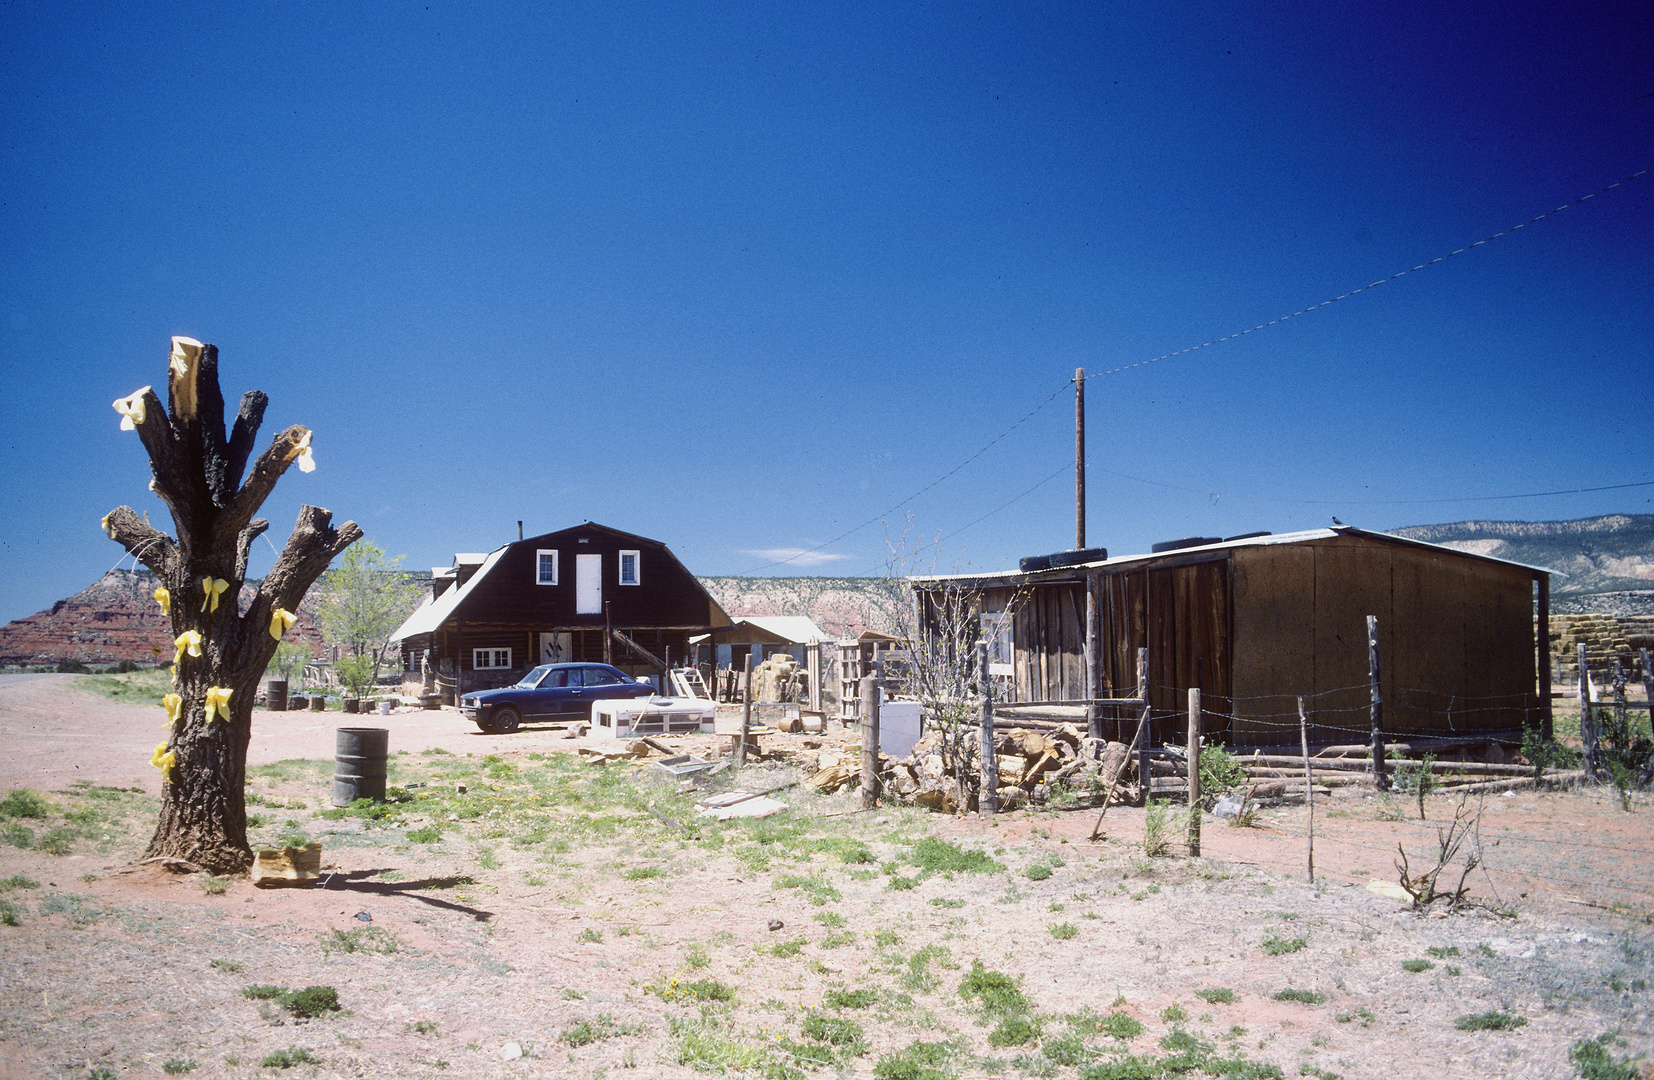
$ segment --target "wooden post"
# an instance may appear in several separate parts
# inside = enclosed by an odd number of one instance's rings
[[[988,646],[986,642],[977,642],[978,671],[982,697],[980,725],[980,747],[979,770],[980,774],[979,815],[984,818],[992,818],[997,810],[997,764],[995,754],[994,737],[993,691],[989,671]]]
[[[1614,697],[1614,721],[1616,729],[1625,732],[1627,721],[1626,694],[1626,678],[1621,661],[1617,655],[1612,658],[1612,685]]]
[[[1548,742],[1554,738],[1551,667],[1552,659],[1549,623],[1549,574],[1541,574],[1536,578],[1537,586],[1536,614],[1537,620],[1537,662],[1540,717],[1542,739]]]
[[[879,689],[882,673],[882,662],[873,660],[869,674],[863,677],[860,688],[862,751],[861,790],[861,809],[871,809],[877,805],[880,704]]]
[[[1085,432],[1085,406],[1084,391],[1085,373],[1083,368],[1078,368],[1075,375],[1076,396],[1075,409],[1076,528],[1075,550],[1080,550],[1086,547]]]
[[[1152,771],[1150,763],[1150,750],[1153,741],[1152,730],[1152,716],[1149,699],[1148,662],[1148,651],[1146,646],[1138,649],[1137,678],[1137,696],[1142,702],[1140,722],[1138,730],[1140,741],[1136,740],[1139,759],[1139,773],[1142,797],[1145,807],[1149,804],[1152,787]]]
[[[1377,617],[1369,615],[1367,619],[1370,690],[1371,748],[1373,773],[1376,788],[1381,791],[1389,789],[1385,772],[1380,661],[1378,647]]]
[[[1086,604],[1085,652],[1084,656],[1087,732],[1092,739],[1102,738],[1100,711],[1096,701],[1098,696],[1096,622],[1096,601],[1094,589],[1095,577],[1088,573],[1085,578]]]
[[[739,739],[734,755],[736,768],[742,767],[745,763],[752,713],[752,695],[748,692],[744,697],[742,720]],[[744,676],[749,686],[752,662],[750,649],[744,660]]]
[[[1197,857],[1201,854],[1200,781],[1200,759],[1202,718],[1201,691],[1197,686],[1188,690],[1188,720],[1186,753],[1188,777],[1188,852],[1191,857]]]
[[[1642,675],[1642,681],[1645,691],[1645,703],[1647,703],[1651,725],[1654,726],[1654,671],[1651,671],[1651,661],[1650,650],[1642,647],[1639,651]]]
[[[613,662],[612,639],[612,628],[611,605],[609,601],[604,601],[605,628],[604,635],[604,663],[612,666]]]
[[[1587,649],[1585,642],[1580,642],[1577,649],[1580,731],[1583,745],[1585,770],[1588,778],[1594,780],[1596,776],[1597,762],[1597,743],[1594,711],[1590,699],[1590,686]]]
[[[1314,838],[1314,799],[1313,782],[1307,738],[1307,718],[1304,698],[1300,695],[1297,700],[1300,723],[1301,744],[1304,756],[1304,764],[1306,783],[1306,805],[1308,809],[1308,880],[1313,887],[1314,880],[1313,844]]]

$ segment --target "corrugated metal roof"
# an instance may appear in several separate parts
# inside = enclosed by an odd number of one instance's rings
[[[1159,560],[1171,559],[1202,552],[1211,552],[1237,548],[1301,543],[1344,535],[1360,536],[1408,546],[1431,549],[1461,557],[1478,559],[1566,578],[1562,572],[1409,538],[1347,526],[1334,527],[1235,539],[1156,553],[1125,555],[1097,561],[1050,568],[1055,571],[1089,568],[1112,568]],[[933,575],[914,576],[908,579],[915,582],[1013,579],[1031,576],[1018,569],[970,574]]]
[[[508,544],[484,556],[475,556],[482,564],[464,585],[456,589],[450,588],[434,601],[426,600],[391,636],[390,641],[400,641],[414,635],[434,632],[448,618],[463,599],[484,579],[507,549]],[[456,561],[470,558],[470,556],[456,556]]]

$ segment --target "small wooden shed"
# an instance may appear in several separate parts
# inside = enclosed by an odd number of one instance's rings
[[[591,522],[510,543],[484,555],[456,555],[454,566],[433,571],[432,595],[394,633],[409,673],[433,672],[446,696],[472,689],[510,684],[536,664],[555,662],[607,662],[632,675],[664,680],[666,662],[681,663],[687,655],[689,637],[732,624],[727,614],[663,543]]]
[[[1367,616],[1376,616],[1385,737],[1519,739],[1524,725],[1549,725],[1549,571],[1386,534],[1340,527],[1279,535],[1259,535],[1040,571],[913,578],[924,632],[933,633],[948,590],[969,593],[1004,692],[1023,702],[1079,702],[1134,692],[1138,648],[1147,647],[1155,745],[1181,723],[1189,687],[1201,688],[1207,734],[1236,748],[1295,746],[1298,740],[1297,696],[1305,696],[1313,744],[1365,743],[1371,728]],[[1105,734],[1116,738],[1126,721],[1105,711]]]

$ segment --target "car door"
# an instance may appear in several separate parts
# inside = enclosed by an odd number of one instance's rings
[[[523,710],[525,718],[537,720],[555,719],[565,707],[567,695],[566,682],[567,674],[566,669],[553,668],[544,675],[534,689],[524,694]]]

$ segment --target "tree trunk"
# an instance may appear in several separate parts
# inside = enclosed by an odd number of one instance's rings
[[[216,347],[176,338],[169,373],[170,416],[149,388],[134,397],[142,406],[138,431],[152,462],[152,489],[170,508],[178,534],[176,540],[156,530],[129,507],[120,507],[105,517],[106,532],[154,572],[169,595],[174,639],[192,632],[199,635],[198,656],[180,645],[172,682],[182,704],[162,749],[173,754],[173,767],[165,773],[160,814],[146,859],[182,862],[219,874],[246,870],[253,858],[246,838],[245,765],[256,686],[279,642],[270,629],[274,610],[295,611],[307,590],[335,556],[363,535],[353,521],[334,530],[329,511],[305,505],[274,568],[242,611],[239,602],[250,544],[269,524],[252,517],[287,468],[309,452],[309,430],[295,425],[279,434],[254,465],[245,485],[239,483],[265,409],[263,392],[245,394],[229,440],[225,436]],[[227,704],[208,719],[209,690],[230,691]]]

